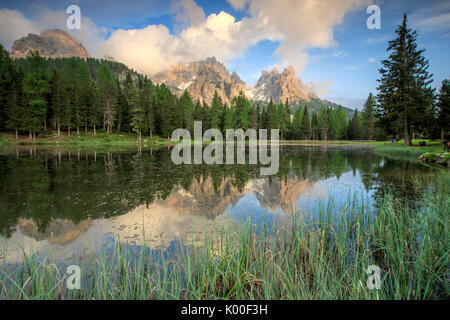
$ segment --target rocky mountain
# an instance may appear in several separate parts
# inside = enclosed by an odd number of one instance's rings
[[[270,72],[263,69],[261,76],[255,85],[249,88],[249,89],[246,93],[249,98],[259,102],[268,103],[272,99],[274,103],[285,103],[287,98],[294,112],[298,107],[307,106],[310,111],[318,112],[322,106],[326,106],[337,109],[338,105],[327,100],[319,98],[317,95],[310,91],[296,75],[295,71],[292,66],[288,66],[280,73],[277,68],[273,68]],[[353,116],[353,110],[345,107],[343,108],[348,117]]]
[[[272,98],[274,103],[285,102],[287,98],[291,104],[295,105],[304,101],[310,101],[311,99],[317,97],[312,93],[307,91],[303,83],[296,75],[293,67],[289,66],[280,73],[277,68],[273,68],[271,72],[263,70],[261,76],[255,85],[248,90],[247,94],[251,99],[268,102]]]
[[[57,29],[49,30],[42,31],[40,35],[33,34],[31,33],[24,37],[15,41],[12,47],[11,54],[11,58],[20,58],[28,56],[32,50],[35,51],[35,50],[39,51],[40,55],[49,58],[59,58],[72,57],[74,56],[84,58],[90,57],[86,49],[81,44],[76,41],[65,31]]]
[[[168,71],[159,73],[152,77],[152,81],[159,84],[163,83],[169,87],[176,94],[181,95],[186,89],[189,93],[195,102],[198,99],[209,104],[211,103],[215,91],[217,91],[223,102],[229,104],[233,97],[238,96],[240,91],[246,92],[247,88],[246,84],[240,79],[236,72],[230,74],[226,67],[214,57],[210,57],[205,60],[194,62],[187,64],[180,64],[173,67]]]
[[[215,57],[210,57],[205,60],[184,64],[177,65],[164,72],[159,73],[150,78],[155,83],[165,83],[175,94],[180,95],[187,89],[194,101],[198,99],[210,104],[216,90],[224,103],[229,105],[234,97],[238,96],[241,91],[245,93],[247,97],[264,105],[272,98],[275,103],[285,102],[288,98],[294,112],[298,106],[308,106],[309,110],[319,111],[322,105],[337,108],[336,104],[318,97],[308,89],[296,75],[292,67],[286,67],[281,73],[275,68],[270,71],[264,70],[256,84],[250,88],[243,82],[235,71],[230,73],[223,63],[217,61]],[[20,58],[28,56],[32,50],[37,50],[43,56],[49,58],[59,58],[74,57],[89,58],[90,56],[86,49],[66,32],[58,29],[42,31],[40,35],[30,34],[15,41],[10,54],[12,58]],[[114,58],[107,55],[102,58],[110,62],[115,62]],[[343,108],[350,118],[354,110]],[[125,78],[125,74],[118,74],[120,80]]]

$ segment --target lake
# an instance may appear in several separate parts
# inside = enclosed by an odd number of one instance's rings
[[[41,148],[15,149],[0,155],[0,249],[5,249],[1,257],[4,262],[13,263],[21,260],[24,252],[28,254],[32,252],[43,257],[51,255],[61,260],[82,256],[111,246],[117,241],[130,246],[139,246],[144,240],[150,249],[167,250],[178,244],[200,245],[204,234],[213,232],[228,224],[239,223],[250,218],[255,225],[266,224],[279,228],[290,222],[292,212],[316,213],[327,206],[337,215],[340,209],[354,199],[362,200],[370,207],[376,205],[378,199],[382,198],[388,190],[395,191],[397,197],[405,201],[418,201],[427,186],[420,181],[439,175],[439,168],[421,164],[415,159],[395,158],[375,153],[370,147],[347,146],[280,146],[280,161],[278,174],[271,176],[261,176],[259,165],[173,165],[168,148],[110,152],[74,151]]]

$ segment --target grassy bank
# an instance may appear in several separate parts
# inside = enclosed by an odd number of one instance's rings
[[[377,142],[373,144],[373,147],[376,152],[390,154],[406,155],[409,156],[417,157],[427,152],[438,152],[440,153],[444,151],[444,147],[441,145],[439,140],[432,140],[434,141],[418,139],[413,141],[413,146],[409,146],[405,145],[403,139],[396,144],[389,141],[383,142]],[[426,146],[421,146],[418,144],[422,141],[426,141]]]
[[[448,299],[448,235],[450,204],[450,177],[446,172],[434,184],[430,185],[434,192],[427,192],[420,203],[410,204],[397,201],[395,195],[387,196],[376,208],[369,210],[361,201],[350,201],[337,215],[333,215],[331,206],[324,208],[314,215],[303,214],[293,214],[292,226],[275,234],[265,228],[257,232],[251,220],[228,231],[224,230],[216,234],[206,234],[202,247],[177,247],[175,254],[157,258],[144,246],[134,248],[118,242],[112,252],[103,252],[72,263],[82,266],[82,288],[78,290],[67,290],[63,268],[48,259],[40,260],[33,256],[24,255],[23,260],[19,265],[4,265],[0,267],[0,299]],[[365,271],[369,265],[377,265],[381,270],[381,289],[368,290],[366,283],[368,276]]]
[[[99,130],[95,135],[91,132],[86,132],[82,131],[78,136],[73,132],[70,136],[65,132],[63,132],[58,136],[56,132],[48,131],[38,136],[37,136],[35,140],[31,140],[26,136],[20,136],[16,140],[14,135],[9,133],[0,133],[0,145],[16,146],[25,145],[59,146],[92,147],[102,146],[106,147],[111,146],[137,146],[138,144],[137,135],[130,133],[116,133],[108,134]],[[141,142],[142,146],[149,146],[168,145],[174,144],[166,139],[158,137],[151,138],[144,135]]]

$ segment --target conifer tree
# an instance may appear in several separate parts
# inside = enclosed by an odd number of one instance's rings
[[[144,127],[145,119],[145,113],[144,109],[142,105],[142,101],[140,98],[138,90],[135,86],[132,86],[130,90],[128,98],[129,98],[128,103],[131,109],[131,121],[130,125],[134,132],[138,133],[138,140],[140,145],[142,138],[142,131]]]
[[[97,85],[99,94],[99,100],[102,107],[103,120],[103,124],[104,128],[109,135],[112,131],[116,117],[117,91],[116,83],[110,68],[104,61],[99,68],[97,77],[98,81]]]
[[[52,87],[51,92],[51,111],[54,123],[57,129],[57,135],[59,136],[61,133],[61,125],[65,100],[64,99],[64,90],[62,81],[60,73],[54,68],[51,80]]]
[[[48,75],[46,69],[46,62],[37,51],[31,53],[31,57],[27,57],[28,70],[25,76],[23,88],[26,100],[24,110],[23,119],[24,127],[29,133],[29,137],[35,139],[35,133],[43,128],[46,129],[46,119],[48,103],[47,100],[47,96],[50,92],[51,89]]]
[[[382,124],[386,128],[392,131],[393,124],[398,124],[403,132],[406,145],[412,145],[412,131],[414,126],[418,127],[424,125],[424,120],[429,119],[434,93],[430,86],[432,81],[432,75],[428,73],[429,62],[424,58],[423,54],[424,50],[419,50],[416,43],[417,32],[407,27],[407,17],[405,13],[402,23],[398,27],[395,32],[397,36],[394,40],[389,41],[387,51],[391,51],[389,57],[381,62],[383,67],[379,69],[381,76],[379,80],[378,93],[377,99],[379,103],[378,113]]]
[[[218,91],[215,91],[211,106],[210,113],[210,127],[213,128],[217,129],[221,129],[221,125],[222,107],[222,102],[220,97],[217,92]]]
[[[448,136],[448,130],[450,122],[450,80],[446,79],[443,81],[439,92],[437,104],[438,118],[437,118],[440,129],[440,134],[441,144],[444,143],[444,139]]]
[[[310,122],[308,109],[307,106],[305,106],[302,118],[302,125],[303,137],[305,140],[309,140],[311,137],[311,126]]]
[[[302,111],[300,106],[295,112],[294,115],[292,125],[292,137],[294,140],[298,140],[302,139],[302,118],[303,116]]]
[[[375,118],[374,111],[375,113],[376,102],[372,94],[373,93],[370,93],[364,105],[364,107],[361,114],[362,114],[362,122],[364,130],[364,135],[365,139],[369,140],[373,140],[374,136],[375,124]]]

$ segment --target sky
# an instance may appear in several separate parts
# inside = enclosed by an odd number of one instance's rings
[[[8,51],[18,38],[50,28],[59,28],[68,32],[85,46],[91,56],[103,57],[108,55],[149,76],[179,63],[187,63],[213,56],[224,63],[230,72],[235,71],[250,87],[258,80],[262,70],[271,70],[274,66],[281,70],[291,64],[300,79],[319,96],[347,107],[360,109],[370,92],[375,94],[382,60],[387,57],[387,42],[395,37],[394,32],[404,13],[408,14],[409,26],[418,31],[418,47],[426,50],[424,54],[430,62],[429,70],[434,76],[433,86],[439,88],[442,81],[450,76],[449,54],[450,50],[450,0],[311,0],[171,0],[167,1],[145,0],[70,0],[29,1],[25,0],[0,0],[0,42]],[[65,26],[68,15],[65,9],[73,3],[81,8],[81,29],[71,31]],[[366,22],[372,13],[367,13],[367,9],[371,4],[380,7],[381,21],[380,29],[368,29]]]

